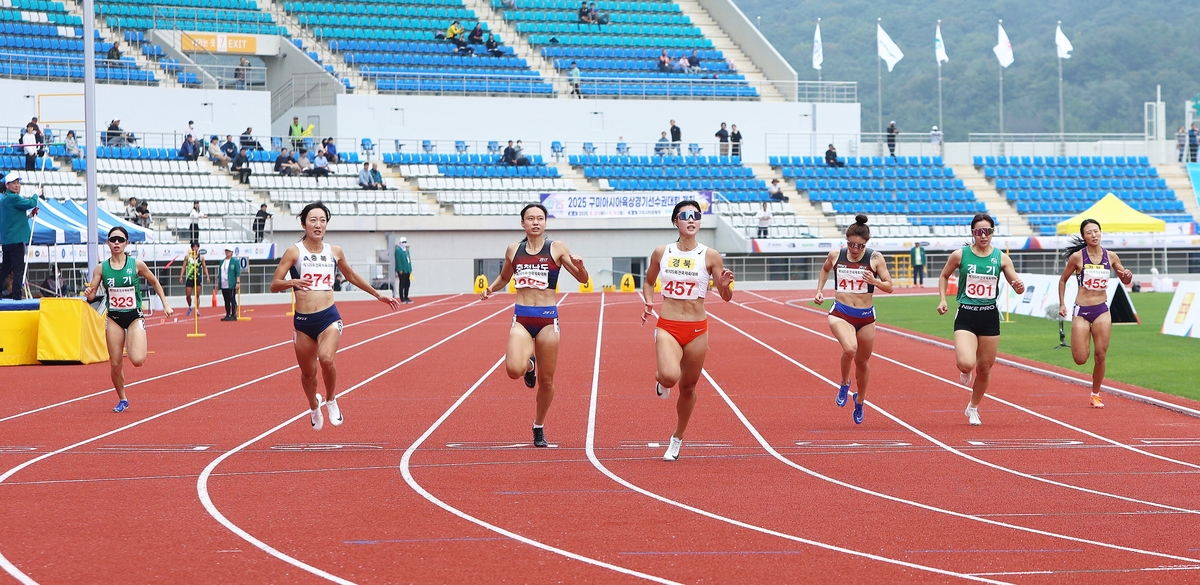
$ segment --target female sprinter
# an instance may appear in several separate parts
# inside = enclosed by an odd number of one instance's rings
[[[840,387],[835,402],[840,407],[845,406],[850,386],[850,370],[853,363],[858,384],[858,392],[852,395],[855,405],[852,418],[857,425],[863,422],[863,405],[870,373],[868,361],[872,355],[875,336],[873,294],[876,289],[889,294],[894,290],[883,254],[865,247],[870,235],[866,215],[859,214],[846,231],[847,243],[844,249],[830,252],[819,275],[815,303],[819,305],[824,301],[823,289],[831,270],[835,276],[835,301],[828,318],[831,331],[842,346]]]
[[[329,245],[323,241],[331,212],[320,201],[304,206],[299,218],[306,233],[300,242],[287,248],[275,272],[271,286],[272,293],[295,288],[294,347],[301,374],[302,386],[311,410],[310,419],[314,430],[321,430],[324,422],[320,407],[322,401],[318,394],[317,372],[319,364],[325,387],[325,399],[331,424],[335,426],[342,424],[343,418],[336,401],[337,370],[335,360],[343,325],[333,299],[333,287],[335,267],[353,284],[396,310],[401,307],[397,299],[382,296],[364,279],[355,273],[347,261],[340,247]]]
[[[174,312],[167,302],[161,284],[143,261],[131,258],[124,252],[128,242],[128,232],[119,226],[110,229],[107,240],[112,257],[96,267],[91,281],[83,293],[89,301],[93,300],[100,286],[105,287],[107,316],[105,328],[107,347],[110,358],[110,375],[120,400],[112,412],[122,413],[129,405],[124,386],[122,349],[124,349],[133,365],[139,367],[144,364],[147,354],[147,339],[143,315],[141,309],[141,278],[146,279],[162,302],[164,314],[170,317]]]
[[[948,309],[946,297],[949,276],[958,270],[957,310],[954,325],[954,341],[956,361],[962,384],[973,388],[972,396],[965,413],[971,425],[981,425],[977,407],[988,389],[991,368],[994,364],[998,348],[1000,331],[997,300],[999,278],[1001,271],[1016,294],[1023,294],[1025,287],[1017,276],[1011,259],[991,244],[995,223],[990,215],[982,213],[974,216],[971,223],[973,243],[952,253],[941,273],[939,281],[940,297],[937,312],[944,315]],[[972,370],[975,374],[972,386]]]
[[[185,285],[185,293],[188,307],[186,316],[192,316],[193,295],[202,296],[202,286],[207,280],[207,269],[205,259],[200,250],[200,244],[196,241],[191,241],[190,250],[185,257],[180,277],[180,283]],[[195,309],[199,315],[198,302]]]
[[[515,279],[516,297],[515,315],[509,333],[506,352],[506,370],[511,380],[522,376],[528,388],[538,387],[533,433],[534,447],[549,447],[544,435],[544,422],[554,397],[554,382],[559,344],[559,324],[555,297],[560,267],[565,268],[578,282],[588,282],[589,276],[581,258],[571,254],[566,244],[545,238],[547,215],[546,208],[539,204],[529,204],[521,210],[521,222],[527,236],[520,242],[508,246],[500,276],[479,297],[483,301],[506,286],[510,279]]]
[[[1067,283],[1072,274],[1077,277],[1079,287],[1072,322],[1072,355],[1075,362],[1081,366],[1087,362],[1089,345],[1094,342],[1095,352],[1091,405],[1096,408],[1104,408],[1099,392],[1106,372],[1106,354],[1110,340],[1112,320],[1107,303],[1107,289],[1109,281],[1110,269],[1114,269],[1122,282],[1127,286],[1132,282],[1133,273],[1124,268],[1115,252],[1108,251],[1100,245],[1102,236],[1100,223],[1093,219],[1085,219],[1081,224],[1081,237],[1076,237],[1064,253],[1067,258],[1067,265],[1060,278],[1059,289],[1059,316],[1066,318],[1067,310],[1064,300]]]
[[[661,278],[662,306],[654,331],[657,364],[656,379],[656,394],[666,401],[672,387],[679,383],[679,396],[677,400],[677,424],[663,460],[678,460],[683,436],[696,403],[695,387],[701,374],[708,346],[708,323],[704,307],[704,302],[711,276],[721,298],[727,302],[732,300],[734,273],[724,267],[723,260],[717,251],[701,244],[696,239],[702,216],[700,205],[696,201],[684,200],[675,205],[671,220],[679,232],[679,239],[674,243],[656,248],[651,257],[643,284],[644,311],[640,319],[643,325],[653,312],[654,283]]]

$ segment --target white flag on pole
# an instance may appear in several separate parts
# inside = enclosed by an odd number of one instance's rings
[[[812,54],[812,67],[815,69],[820,70],[823,62],[823,49],[820,28],[820,23],[818,20],[814,36]]]
[[[1006,68],[1014,62],[1014,57],[1011,43],[1001,23],[998,26],[998,43],[993,50],[998,59],[1001,66]]]
[[[877,34],[878,54],[880,58],[886,62],[889,72],[891,72],[896,64],[902,59],[904,55],[900,49],[887,34],[884,30],[881,25],[877,24]]]
[[[936,29],[935,38],[935,57],[938,64],[949,61],[945,48],[939,24]]]
[[[1059,59],[1068,59],[1071,57],[1070,52],[1073,51],[1073,47],[1069,40],[1061,30],[1061,24],[1056,29],[1056,45]]]

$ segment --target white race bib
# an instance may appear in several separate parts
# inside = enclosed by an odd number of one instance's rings
[[[661,271],[662,293],[664,297],[682,300],[692,300],[702,297],[699,284],[702,277],[698,263],[698,258],[694,256],[666,256],[663,261],[665,268]]]
[[[864,278],[865,269],[859,268],[853,268],[838,266],[836,270],[836,275],[835,290],[839,292],[860,293],[868,293],[868,285]]]
[[[109,306],[109,310],[124,311],[129,311],[139,309],[136,305],[136,299],[135,288],[131,286],[125,287],[112,287],[108,288]]]
[[[1101,265],[1085,265],[1083,272],[1083,279],[1082,284],[1085,290],[1094,291],[1106,291],[1109,279],[1109,270]]]
[[[994,275],[990,275],[974,273],[967,273],[965,293],[968,298],[979,300],[991,300],[997,298],[997,291],[998,277]]]
[[[541,290],[547,289],[549,284],[549,271],[544,268],[532,266],[522,266],[514,276],[514,288],[527,288]]]

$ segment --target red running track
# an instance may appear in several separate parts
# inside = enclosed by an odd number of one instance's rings
[[[0,566],[22,582],[354,582],[882,582],[1186,582],[1200,579],[1200,547],[1191,535],[1197,523],[1200,420],[1113,396],[1104,411],[1088,409],[1084,388],[1002,365],[981,410],[985,426],[969,428],[961,411],[969,394],[957,384],[951,351],[900,335],[879,332],[866,420],[860,427],[833,403],[838,353],[823,315],[782,304],[798,294],[739,292],[734,303],[709,302],[712,328],[706,372],[680,461],[660,460],[674,423],[674,405],[654,398],[652,329],[638,325],[640,299],[628,294],[573,294],[560,296],[563,327],[555,402],[545,429],[554,449],[529,446],[534,393],[498,369],[512,310],[499,298],[480,304],[467,295],[429,300],[387,316],[377,303],[343,303],[347,325],[338,362],[345,425],[315,433],[309,427],[290,345],[290,326],[279,307],[256,307],[253,322],[202,324],[209,337],[194,341],[178,323],[151,327],[148,365],[126,372],[133,410],[114,415],[106,365],[14,368],[3,372],[25,389],[0,409],[0,494],[8,512],[0,521]]]

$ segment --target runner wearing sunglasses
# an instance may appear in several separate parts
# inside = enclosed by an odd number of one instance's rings
[[[972,387],[972,396],[965,413],[971,425],[980,426],[978,406],[989,386],[991,369],[994,364],[998,349],[1000,330],[999,311],[996,303],[999,292],[998,284],[1001,271],[1016,294],[1023,294],[1026,287],[1018,277],[1010,257],[991,245],[996,224],[990,215],[982,213],[974,216],[971,223],[973,243],[952,253],[939,278],[940,301],[936,311],[943,315],[949,310],[946,297],[949,277],[958,271],[957,309],[954,325],[954,341],[956,362],[962,385]]]
[[[888,294],[894,290],[883,254],[865,247],[870,236],[866,215],[859,214],[846,231],[847,243],[844,249],[830,252],[820,272],[814,303],[821,305],[824,299],[823,288],[831,272],[835,275],[835,301],[828,317],[830,328],[842,347],[840,387],[835,402],[840,408],[846,404],[851,384],[850,370],[853,364],[859,391],[850,395],[854,401],[853,420],[857,425],[863,422],[863,407],[870,374],[869,363],[875,338],[873,295],[876,289]]]
[[[117,226],[110,229],[107,241],[112,257],[96,266],[91,282],[83,292],[88,301],[93,300],[101,285],[106,289],[106,342],[110,360],[110,373],[119,401],[113,412],[121,413],[129,407],[124,382],[122,349],[126,353],[134,367],[142,367],[147,355],[147,338],[142,310],[141,279],[146,279],[162,302],[164,314],[171,317],[173,311],[158,280],[143,261],[129,257],[125,252],[128,241],[128,233],[123,227]]]
[[[273,276],[271,292],[281,292],[291,289],[295,290],[294,349],[301,375],[302,387],[310,407],[310,420],[313,430],[323,429],[324,419],[320,406],[326,404],[332,426],[340,426],[344,419],[336,400],[337,367],[336,359],[343,323],[334,302],[333,285],[336,271],[340,270],[346,280],[389,306],[392,311],[401,307],[397,299],[383,296],[351,268],[341,248],[324,242],[331,211],[319,201],[305,206],[298,218],[306,233],[299,242],[287,248]],[[318,369],[322,375],[326,392],[323,402],[318,392]]]
[[[674,243],[656,248],[651,257],[643,283],[644,311],[640,319],[643,325],[653,313],[654,282],[661,277],[662,307],[654,332],[657,365],[655,390],[660,399],[667,400],[672,386],[679,385],[677,404],[677,424],[664,457],[668,462],[678,459],[683,436],[696,403],[695,387],[701,374],[708,346],[708,324],[704,303],[710,276],[721,298],[727,302],[732,300],[734,273],[724,267],[720,253],[696,241],[702,217],[700,205],[696,201],[684,200],[675,205],[671,220],[678,230],[679,239]]]
[[[485,300],[506,286],[510,279],[515,279],[516,296],[515,312],[506,347],[506,371],[511,380],[522,376],[528,388],[537,386],[536,411],[533,426],[534,447],[549,447],[544,435],[544,423],[554,397],[554,380],[560,339],[556,293],[560,268],[564,268],[579,282],[588,282],[589,276],[581,258],[571,254],[565,243],[548,239],[545,235],[547,211],[541,204],[528,204],[521,210],[521,224],[527,235],[522,241],[508,246],[500,275],[489,287],[480,293],[480,299]]]

